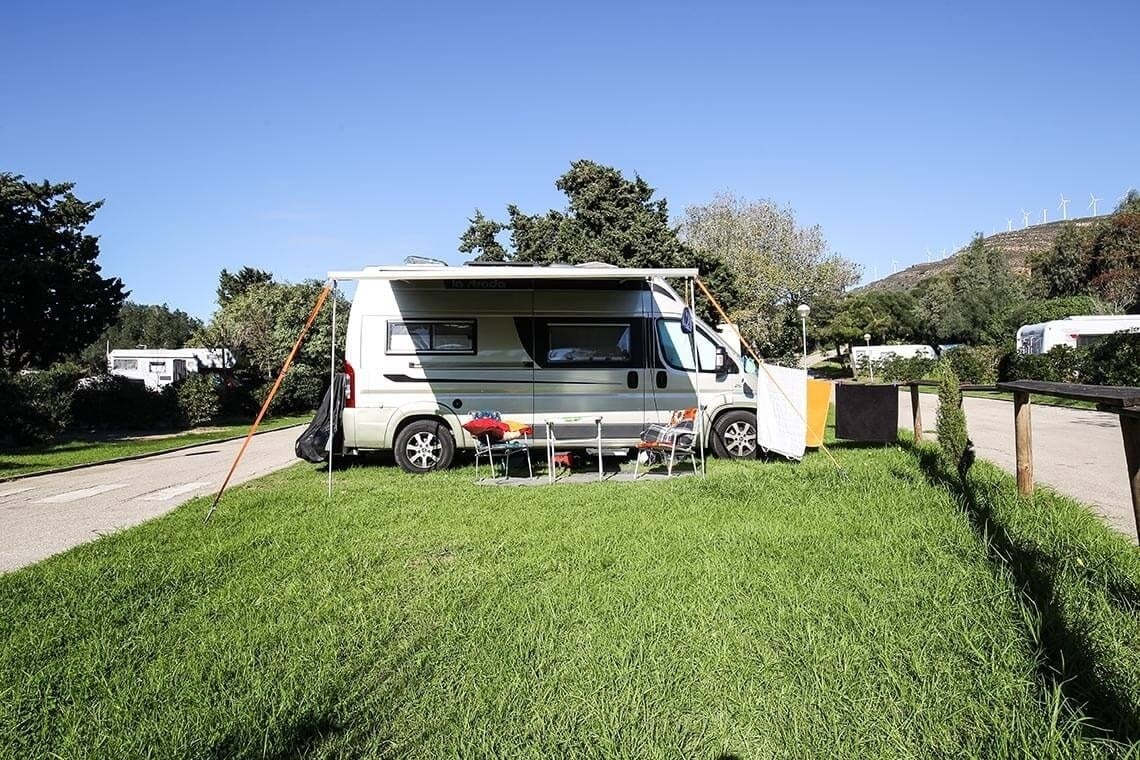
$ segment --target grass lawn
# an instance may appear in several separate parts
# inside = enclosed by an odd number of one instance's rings
[[[707,480],[504,488],[475,486],[470,469],[415,478],[390,468],[356,468],[338,473],[335,499],[327,501],[322,474],[302,464],[229,492],[211,524],[201,524],[207,502],[195,500],[162,518],[0,578],[0,756],[127,757],[740,757],[1102,756],[1126,751],[1101,737],[1041,674],[1036,623],[948,493],[927,483],[914,456],[898,448],[837,448],[848,475],[840,477],[821,453],[798,465],[711,462]]]
[[[210,427],[157,437],[144,436],[134,432],[120,436],[105,436],[73,439],[34,447],[25,447],[0,450],[0,478],[26,474],[76,465],[105,461],[111,459],[161,451],[188,445],[243,435],[247,433],[252,420],[238,424]],[[311,415],[285,417],[267,420],[258,428],[262,431],[307,422],[312,419]]]

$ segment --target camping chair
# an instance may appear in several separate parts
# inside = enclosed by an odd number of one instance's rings
[[[649,470],[655,459],[667,464],[668,475],[672,476],[675,463],[685,457],[689,458],[692,463],[694,474],[697,474],[697,463],[696,448],[698,442],[694,430],[698,410],[694,407],[673,412],[668,425],[651,424],[641,434],[641,441],[637,445],[638,454],[635,465],[634,478],[638,478],[640,466],[644,463]]]
[[[501,464],[504,476],[509,479],[511,457],[517,455],[525,456],[528,467],[528,476],[533,478],[533,468],[530,454],[532,429],[529,425],[502,420],[498,412],[479,411],[472,414],[473,420],[463,426],[473,435],[476,444],[475,451],[475,460],[476,480],[479,480],[479,459],[486,456],[491,472],[491,476],[495,476],[497,465]]]

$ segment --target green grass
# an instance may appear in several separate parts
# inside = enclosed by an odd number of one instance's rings
[[[1063,757],[1123,754],[1127,748],[1106,740],[1043,673],[1039,624],[949,491],[930,484],[916,457],[903,448],[835,448],[846,477],[815,453],[800,464],[711,462],[706,480],[500,488],[475,486],[470,469],[415,478],[388,468],[355,468],[338,474],[335,499],[326,500],[322,473],[301,465],[229,492],[211,524],[202,525],[206,501],[194,500],[167,516],[0,578],[0,755],[12,757],[391,757]]]
[[[14,448],[0,450],[0,479],[83,464],[95,463],[117,458],[157,452],[188,445],[243,435],[247,432],[252,421],[244,423],[209,427],[156,438],[143,438],[138,432],[125,433],[120,436],[92,436],[60,441],[41,446]],[[262,423],[259,430],[269,430],[310,421],[312,415],[275,418]]]

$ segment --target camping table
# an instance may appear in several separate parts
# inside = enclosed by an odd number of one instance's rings
[[[553,463],[556,445],[554,426],[558,424],[580,423],[588,419],[578,416],[550,418],[545,419],[546,433],[546,444],[549,482],[553,484],[555,480]],[[602,426],[603,418],[599,416],[593,419],[597,430],[597,440],[598,472],[599,480],[604,479],[602,455]]]

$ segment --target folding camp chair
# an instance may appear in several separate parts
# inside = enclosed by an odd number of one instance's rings
[[[533,468],[530,455],[532,428],[526,425],[502,421],[498,412],[488,411],[473,412],[473,421],[463,426],[469,430],[480,420],[491,427],[496,428],[472,434],[476,443],[475,452],[475,476],[479,479],[479,460],[486,457],[494,478],[497,466],[502,466],[504,477],[509,478],[511,458],[517,455],[526,456],[529,477],[533,477]],[[507,434],[517,434],[516,438],[503,438]]]
[[[640,465],[645,464],[649,470],[656,461],[666,464],[668,475],[672,476],[674,464],[687,456],[692,463],[694,474],[697,473],[697,440],[693,429],[698,410],[694,407],[673,412],[668,425],[651,424],[641,434],[641,440],[637,445],[638,454],[635,465],[634,478],[638,478]]]

